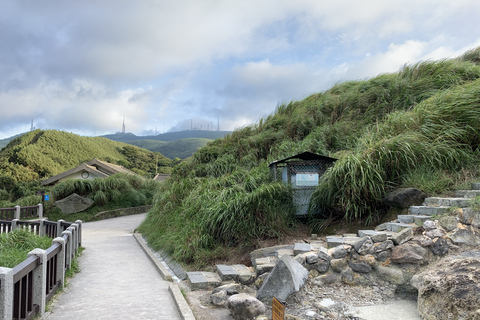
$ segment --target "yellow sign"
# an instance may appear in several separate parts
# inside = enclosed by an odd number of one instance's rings
[[[285,305],[274,297],[273,296],[272,307],[272,319],[275,320],[284,320],[285,309]]]

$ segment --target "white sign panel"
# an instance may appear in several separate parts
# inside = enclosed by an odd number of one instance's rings
[[[296,185],[299,186],[317,186],[318,184],[318,177],[319,177],[318,173],[304,173],[302,174],[296,174]]]

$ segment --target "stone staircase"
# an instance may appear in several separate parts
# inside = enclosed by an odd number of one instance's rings
[[[293,245],[285,245],[259,249],[251,253],[252,268],[244,265],[216,265],[215,272],[198,271],[186,273],[187,282],[191,290],[204,290],[216,288],[226,282],[234,282],[246,285],[250,285],[274,268],[278,259],[285,254],[294,257],[314,251],[329,251],[334,258],[336,249],[342,249],[344,245],[349,245],[359,252],[366,238],[377,246],[389,240],[395,245],[399,245],[412,238],[414,228],[422,226],[428,220],[433,220],[446,213],[453,208],[466,208],[470,206],[471,199],[480,195],[480,183],[473,183],[470,190],[458,190],[454,198],[444,198],[434,197],[426,198],[422,206],[413,206],[409,208],[409,214],[398,215],[396,220],[378,225],[374,230],[359,230],[357,234],[350,234],[327,236],[326,241],[318,240],[311,240],[307,243],[297,243]],[[380,250],[377,258],[380,262],[389,258],[388,249],[383,256]]]

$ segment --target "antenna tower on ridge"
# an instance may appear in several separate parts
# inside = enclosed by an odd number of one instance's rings
[[[122,132],[122,134],[125,134],[125,116],[123,116]]]

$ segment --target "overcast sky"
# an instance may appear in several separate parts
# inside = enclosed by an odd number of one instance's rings
[[[453,58],[480,45],[480,0],[270,0],[169,0],[88,0],[76,1],[54,0],[1,0],[0,12],[0,139],[30,130],[32,119],[36,128],[61,130],[91,136],[121,131],[124,116],[127,132],[143,135],[188,129],[192,126],[216,130],[219,121],[221,130],[230,130],[253,123],[273,112],[278,104],[304,98],[313,93],[327,90],[337,82],[369,78],[379,74],[398,71],[402,65],[429,59]]]

